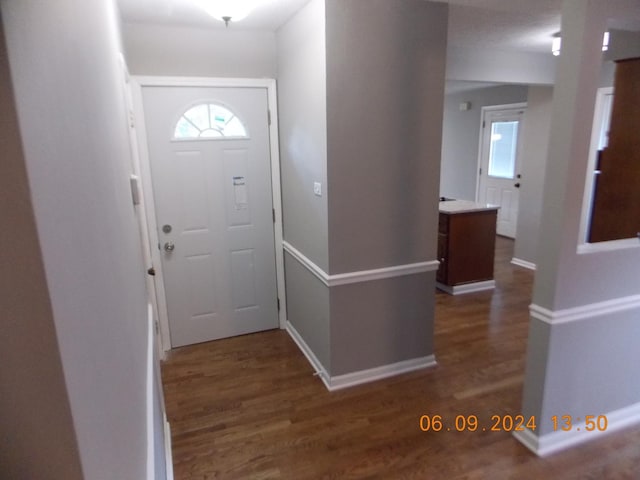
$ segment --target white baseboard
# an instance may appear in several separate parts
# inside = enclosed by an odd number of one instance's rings
[[[369,369],[331,377],[310,348],[291,323],[287,321],[286,330],[305,356],[329,391],[335,391],[375,381],[421,369],[433,367],[437,365],[434,355],[408,360]]]
[[[317,376],[322,380],[328,390],[331,390],[328,380],[329,375],[324,367],[310,348],[291,323],[287,320],[286,325],[286,330],[295,343],[305,356],[315,371]]]
[[[513,257],[511,261],[511,264],[518,266],[535,271],[536,269],[536,264],[525,260],[514,257]]]
[[[147,480],[155,480],[155,467],[154,463],[155,459],[154,442],[154,367],[154,323],[153,310],[150,304],[148,304],[147,333],[146,378],[146,442],[147,440],[146,464]]]
[[[488,281],[476,282],[453,286],[446,285],[436,281],[436,287],[441,290],[452,295],[456,295],[468,293],[478,292],[480,291],[491,290],[495,288],[495,280],[490,280]]]
[[[535,454],[541,457],[550,455],[586,442],[592,441],[625,428],[640,424],[640,403],[614,411],[606,415],[608,421],[608,425],[605,431],[593,430],[595,431],[587,431],[584,422],[578,424],[574,424],[572,430],[568,431],[564,431],[560,430],[539,436],[529,430],[513,432],[514,437]]]
[[[165,446],[164,444],[165,452],[166,476],[166,480],[174,480],[173,464],[172,455],[171,430],[169,422],[167,420],[166,415],[164,415],[164,434]]]
[[[408,360],[360,371],[350,373],[329,378],[329,390],[334,391],[351,387],[358,385],[375,381],[422,369],[433,367],[437,365],[434,354],[429,356]]]

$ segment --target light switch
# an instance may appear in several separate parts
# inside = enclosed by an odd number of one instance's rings
[[[322,184],[319,182],[314,182],[314,194],[317,196],[322,196]]]

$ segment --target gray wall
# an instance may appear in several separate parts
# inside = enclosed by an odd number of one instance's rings
[[[122,73],[118,64],[119,40],[114,2],[79,2],[72,0],[43,1],[2,1],[2,13],[33,207],[67,392],[84,478],[91,479],[143,479],[146,474],[146,391],[147,318],[145,284],[139,236],[129,186],[130,160],[122,93]],[[55,367],[55,342],[45,306],[46,292],[34,297],[39,304],[41,319],[20,318],[34,328],[44,326],[23,348],[32,350],[41,342],[46,348],[44,354],[54,362],[50,369],[54,390],[40,400],[56,402],[62,417],[51,426],[25,423],[24,428],[42,428],[42,440],[55,436],[71,448],[68,419],[59,385],[59,370]],[[43,288],[36,266],[31,265],[36,283],[22,293],[26,295]],[[41,416],[27,404],[15,406],[25,420],[30,415]],[[71,478],[77,477],[72,450],[60,460],[70,462]],[[25,247],[34,249],[33,237]],[[20,259],[28,265],[38,260]],[[27,478],[54,478],[46,475]]]
[[[536,264],[538,241],[544,184],[544,175],[546,165],[553,92],[553,87],[532,87],[528,90],[527,109],[524,115],[521,144],[522,186],[520,192],[520,200],[514,257]]]
[[[448,6],[414,0],[391,2],[384,0],[327,0],[327,113],[329,220],[329,262],[331,274],[356,271],[433,260],[436,255],[437,205],[441,148],[446,41]],[[336,376],[433,354],[434,272],[333,287],[330,293],[331,313],[331,357],[330,374]]]
[[[331,375],[340,375],[430,355],[434,352],[433,339],[433,318],[435,295],[435,281],[433,273],[424,273],[368,282],[332,287],[331,292]]]
[[[285,239],[329,275],[425,261],[435,259],[439,168],[441,149],[446,41],[447,6],[414,0],[391,2],[383,0],[313,0],[277,32],[281,151]],[[329,288],[290,255],[286,256],[288,318],[332,377],[432,354],[434,272]],[[324,189],[322,198],[313,195],[313,181],[322,181]]]
[[[326,180],[327,160],[326,84],[325,16],[324,0],[313,0],[277,32],[278,58],[278,91],[284,234],[286,240],[324,270],[328,271],[328,241],[327,198],[329,194]],[[321,182],[324,190],[322,198],[313,194],[314,182]]]
[[[141,75],[198,76],[275,78],[277,69],[276,64],[276,35],[272,32],[229,29],[210,29],[191,27],[147,24],[128,23],[123,25],[123,39],[128,67],[132,74]]]
[[[442,196],[476,201],[476,194],[478,159],[479,135],[481,124],[481,107],[514,103],[526,102],[528,86],[508,85],[476,89],[445,96],[443,123],[442,160],[440,179],[440,192]],[[460,111],[459,106],[461,102],[471,102],[471,109],[466,111]]]
[[[0,337],[4,341],[0,352],[0,383],[2,390],[0,400],[0,477],[15,479],[83,479],[80,461],[53,320],[53,317],[35,223],[9,75],[4,36],[0,23],[0,150],[2,154],[3,173],[0,177],[0,198],[2,225],[0,236],[3,247],[0,252],[0,311]]]
[[[576,307],[573,317],[565,323],[558,323],[552,318],[545,321],[533,317],[531,331],[535,333],[529,341],[523,410],[526,415],[535,415],[541,419],[537,436],[551,432],[550,415],[559,414],[584,418],[585,413],[605,414],[623,407],[640,405],[640,379],[633,367],[640,362],[637,340],[640,336],[639,310],[633,303],[640,293],[640,248],[636,247],[588,253],[578,253],[579,228],[596,90],[599,85],[601,64],[601,35],[612,12],[606,12],[612,6],[604,2],[584,2],[580,0],[564,0],[563,5],[563,50],[558,67],[558,79],[555,85],[540,232],[540,246],[533,297],[534,304],[554,312]],[[591,304],[612,300],[618,308],[607,308],[605,304]],[[626,13],[617,11],[619,19]]]
[[[447,14],[447,5],[411,0],[391,2],[383,0],[354,0],[349,2],[328,0],[326,4],[327,14],[327,111],[330,273],[350,272],[435,259],[438,190],[441,149]]]
[[[287,290],[287,312],[289,321],[304,340],[326,370],[330,372],[330,292],[329,288],[294,258],[285,253],[285,271]]]

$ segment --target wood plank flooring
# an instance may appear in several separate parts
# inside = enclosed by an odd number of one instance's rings
[[[498,237],[496,256],[496,291],[453,296],[436,294],[435,348],[438,367],[329,394],[289,336],[284,331],[271,331],[172,350],[162,369],[167,411],[172,431],[175,476],[176,480],[233,479],[526,479],[640,479],[640,428],[630,429],[544,459],[537,458],[506,432],[422,432],[419,427],[420,415],[440,415],[451,423],[457,415],[476,415],[483,426],[489,426],[491,415],[516,415],[520,409],[528,322],[528,312],[533,273],[510,264],[514,242]]]

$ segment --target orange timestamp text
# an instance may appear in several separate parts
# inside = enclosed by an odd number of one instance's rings
[[[429,431],[436,432],[444,431],[447,432],[462,432],[467,431],[471,432],[480,431],[524,431],[525,429],[536,430],[536,421],[535,416],[526,417],[522,415],[492,415],[489,422],[482,422],[477,415],[471,415],[458,415],[451,421],[446,420],[440,415],[421,415],[419,422],[419,427],[424,433]]]
[[[477,415],[458,415],[451,419],[444,419],[442,415],[422,415],[419,420],[419,429],[424,432],[463,432],[488,431],[507,432],[531,430],[535,431],[537,427],[536,417],[520,415],[491,415],[488,421],[480,420]],[[581,418],[568,415],[550,417],[554,431],[569,431],[573,430],[596,431],[606,431],[609,421],[605,415],[588,415],[584,417],[584,422],[581,422]]]

